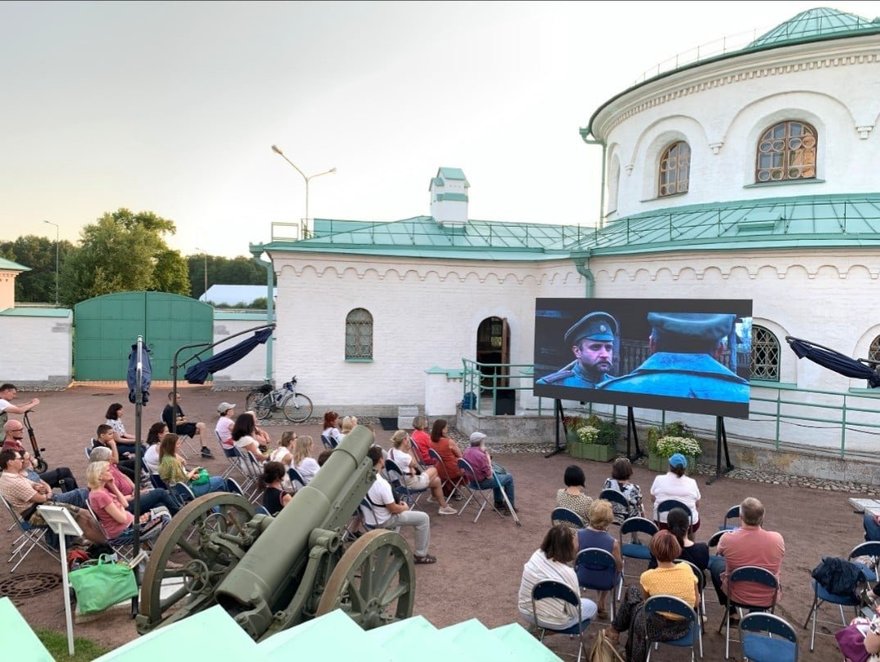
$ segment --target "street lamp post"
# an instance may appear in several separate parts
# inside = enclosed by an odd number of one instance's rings
[[[309,184],[310,180],[323,175],[336,173],[336,168],[334,167],[328,170],[310,175],[306,175],[303,171],[292,162],[288,158],[277,145],[272,145],[270,149],[279,155],[301,175],[305,183],[305,217],[304,222],[308,228],[309,214]]]
[[[205,302],[207,303],[208,276],[207,252],[199,247],[196,247],[196,251],[197,250],[203,253],[204,259],[204,290],[203,294],[205,298]]]
[[[44,219],[43,223],[54,226],[56,229],[56,239],[55,246],[56,250],[55,263],[55,304],[57,308],[59,305],[59,257],[60,235],[60,226],[57,224]]]

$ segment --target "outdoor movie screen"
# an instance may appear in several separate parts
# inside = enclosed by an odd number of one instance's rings
[[[534,368],[536,396],[740,418],[749,418],[752,300],[610,299],[580,299],[538,298],[536,304]]]

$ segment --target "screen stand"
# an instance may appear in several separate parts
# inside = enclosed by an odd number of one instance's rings
[[[639,458],[647,456],[641,450],[639,445],[637,428],[636,430],[634,413],[632,407],[627,407],[627,451],[626,453],[631,462],[636,462]],[[634,441],[635,451],[634,455],[631,451],[631,440]]]
[[[715,475],[706,480],[706,485],[711,485],[714,481],[735,468],[731,463],[723,417],[716,417],[716,468]],[[721,465],[722,457],[722,445],[725,458],[725,467],[722,471]]]
[[[556,399],[554,404],[555,420],[555,449],[546,455],[545,454],[545,459],[553,456],[558,453],[562,452],[566,450],[566,445],[561,444],[560,431],[561,426],[564,435],[567,440],[567,430],[565,424],[565,416],[561,400]]]

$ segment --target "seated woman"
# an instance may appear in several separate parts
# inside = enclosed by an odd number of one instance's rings
[[[125,427],[121,419],[124,406],[120,403],[112,403],[107,410],[105,423],[112,428],[118,451],[123,457],[120,459],[129,459],[133,458],[136,448],[136,436],[126,432]],[[142,446],[138,450],[142,455],[145,449]]]
[[[875,614],[873,618],[868,618],[864,616],[860,616],[850,621],[850,626],[855,626],[863,636],[864,638],[861,644],[864,648],[864,653],[860,649],[850,652],[839,639],[838,644],[845,657],[846,662],[853,660],[864,660],[867,662],[876,662],[880,661],[880,615]]]
[[[271,446],[273,441],[272,437],[263,427],[259,426],[256,414],[252,409],[245,412],[254,419],[254,431],[252,436],[256,439],[261,453],[266,454]]]
[[[343,441],[346,435],[350,433],[358,424],[358,419],[354,416],[345,416],[342,420],[341,427],[341,431],[338,442],[340,443]]]
[[[698,543],[693,542],[688,536],[689,522],[689,514],[681,508],[674,508],[668,514],[667,523],[668,529],[676,538],[682,549],[678,558],[692,563],[703,572],[708,568],[709,560],[709,549],[707,544],[702,542]],[[656,559],[652,558],[649,564],[649,568],[657,567]]]
[[[537,613],[533,613],[532,604],[532,588],[539,582],[545,580],[554,580],[569,586],[576,595],[580,596],[580,588],[572,564],[577,554],[577,540],[572,530],[556,524],[546,534],[540,547],[524,565],[518,597],[518,606],[520,614],[529,624],[536,625],[536,618],[539,623],[564,629],[577,623],[577,613],[573,605],[557,600],[542,600],[537,603]],[[597,609],[595,602],[581,597],[581,616],[584,621],[592,619],[596,615]]]
[[[613,510],[610,502],[603,500],[596,500],[591,503],[588,519],[590,523],[587,528],[577,531],[578,551],[590,548],[599,548],[611,553],[614,558],[617,572],[616,579],[622,568],[622,560],[619,541],[606,532],[613,519]],[[599,572],[580,567],[577,570],[579,585],[584,586],[589,583],[593,583],[594,575]],[[607,618],[606,608],[609,591],[598,591],[598,618]]]
[[[337,426],[339,422],[339,416],[337,412],[333,411],[326,411],[323,417],[323,421],[322,440],[326,439],[330,442],[330,446],[334,448],[338,445],[341,440],[341,433]]]
[[[284,431],[279,441],[278,447],[271,452],[267,461],[281,463],[284,469],[284,475],[282,479],[282,486],[284,491],[290,494],[294,493],[295,489],[287,473],[287,469],[291,466],[293,459],[293,446],[297,438],[296,432],[288,431]]]
[[[256,425],[254,416],[246,411],[237,417],[232,429],[232,437],[234,445],[240,452],[250,451],[256,459],[262,462],[268,458],[260,451],[258,440],[255,438],[256,430]]]
[[[164,422],[160,421],[151,425],[149,429],[146,442],[148,446],[143,457],[143,462],[150,474],[158,474],[159,464],[159,445],[161,440],[168,432],[168,427]]]
[[[614,502],[612,505],[615,517],[615,521],[619,526],[626,519],[630,517],[644,517],[641,488],[630,481],[633,471],[632,464],[628,458],[622,457],[616,459],[612,464],[612,476],[605,481],[602,489],[612,489],[621,493],[629,504],[627,508]]]
[[[432,466],[434,461],[427,452],[430,447],[431,438],[430,435],[426,430],[428,423],[426,416],[415,416],[412,422],[413,430],[411,437],[412,443],[414,448],[418,454],[421,464],[427,466]]]
[[[111,450],[103,447],[92,449],[89,459],[89,463],[100,462],[108,462],[110,472],[113,478],[113,483],[126,500],[126,509],[134,513],[134,484],[129,477],[119,470],[116,463]],[[140,490],[140,505],[141,513],[155,508],[162,507],[167,509],[172,516],[179,511],[179,505],[166,489],[159,489]]]
[[[681,618],[667,618],[659,614],[653,614],[648,618],[643,610],[644,600],[654,595],[670,595],[681,599],[696,610],[699,603],[699,592],[697,579],[688,565],[674,563],[681,552],[681,547],[673,534],[666,530],[662,530],[653,536],[650,546],[651,552],[658,562],[658,568],[644,571],[640,578],[641,590],[636,586],[628,586],[611,627],[605,631],[606,636],[613,644],[618,642],[620,633],[629,630],[629,634],[626,644],[626,659],[630,662],[645,662],[648,650],[646,636],[650,632],[652,641],[668,641],[678,639],[688,632],[689,624]]]
[[[167,433],[160,443],[160,453],[159,476],[169,487],[177,483],[186,483],[196,497],[212,492],[224,491],[231,492],[238,492],[229,486],[227,480],[219,476],[209,476],[207,482],[194,483],[200,476],[200,467],[187,471],[184,458],[178,452],[183,441],[175,433]]]
[[[457,514],[457,510],[449,506],[443,494],[440,478],[435,467],[428,467],[424,470],[419,468],[418,462],[414,456],[410,438],[404,430],[398,430],[391,438],[392,448],[389,452],[388,457],[397,464],[404,475],[404,481],[409,489],[418,490],[430,489],[432,495],[439,505],[439,515],[445,515]]]
[[[271,515],[275,515],[292,500],[292,496],[283,490],[282,483],[282,479],[286,474],[283,463],[274,461],[269,461],[264,466],[262,475],[259,482],[261,488],[264,489],[263,496],[263,505]]]
[[[651,493],[654,498],[654,519],[662,530],[666,528],[667,513],[658,514],[658,504],[669,499],[674,499],[682,502],[690,509],[692,521],[690,531],[691,535],[698,530],[700,525],[698,509],[701,497],[701,493],[695,480],[685,475],[687,460],[683,454],[675,453],[669,459],[669,465],[667,473],[656,477],[651,488]]]
[[[114,544],[124,544],[132,541],[134,537],[134,515],[127,510],[128,502],[115,485],[109,462],[96,461],[89,464],[86,474],[89,491],[89,504],[96,516],[110,542]],[[156,538],[164,527],[171,519],[171,515],[166,511],[147,511],[141,515],[139,523],[139,537],[142,542],[147,542]]]
[[[589,524],[589,509],[594,500],[584,493],[585,485],[585,475],[580,466],[570,465],[564,471],[564,483],[566,487],[557,490],[556,506],[569,509],[579,515],[585,524]],[[560,524],[575,529],[579,528],[573,524],[563,521],[554,521],[553,524]]]
[[[449,496],[454,486],[462,475],[457,462],[463,455],[456,442],[448,437],[448,425],[445,419],[439,418],[433,423],[431,434],[431,448],[437,452],[442,460],[444,471],[440,475],[448,478],[443,483],[443,491],[445,495]],[[459,500],[463,497],[457,490],[454,499]]]
[[[297,438],[295,442],[292,463],[296,470],[307,484],[316,476],[320,468],[317,462],[311,455],[314,448],[314,444],[312,436],[304,435]]]

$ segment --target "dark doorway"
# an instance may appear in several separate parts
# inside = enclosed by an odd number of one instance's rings
[[[483,320],[479,325],[477,335],[476,361],[481,364],[508,364],[510,353],[509,327],[506,318],[490,317]],[[508,370],[506,366],[487,365],[481,367],[482,378],[481,383],[482,388],[491,390],[493,384],[496,388],[509,387]]]

